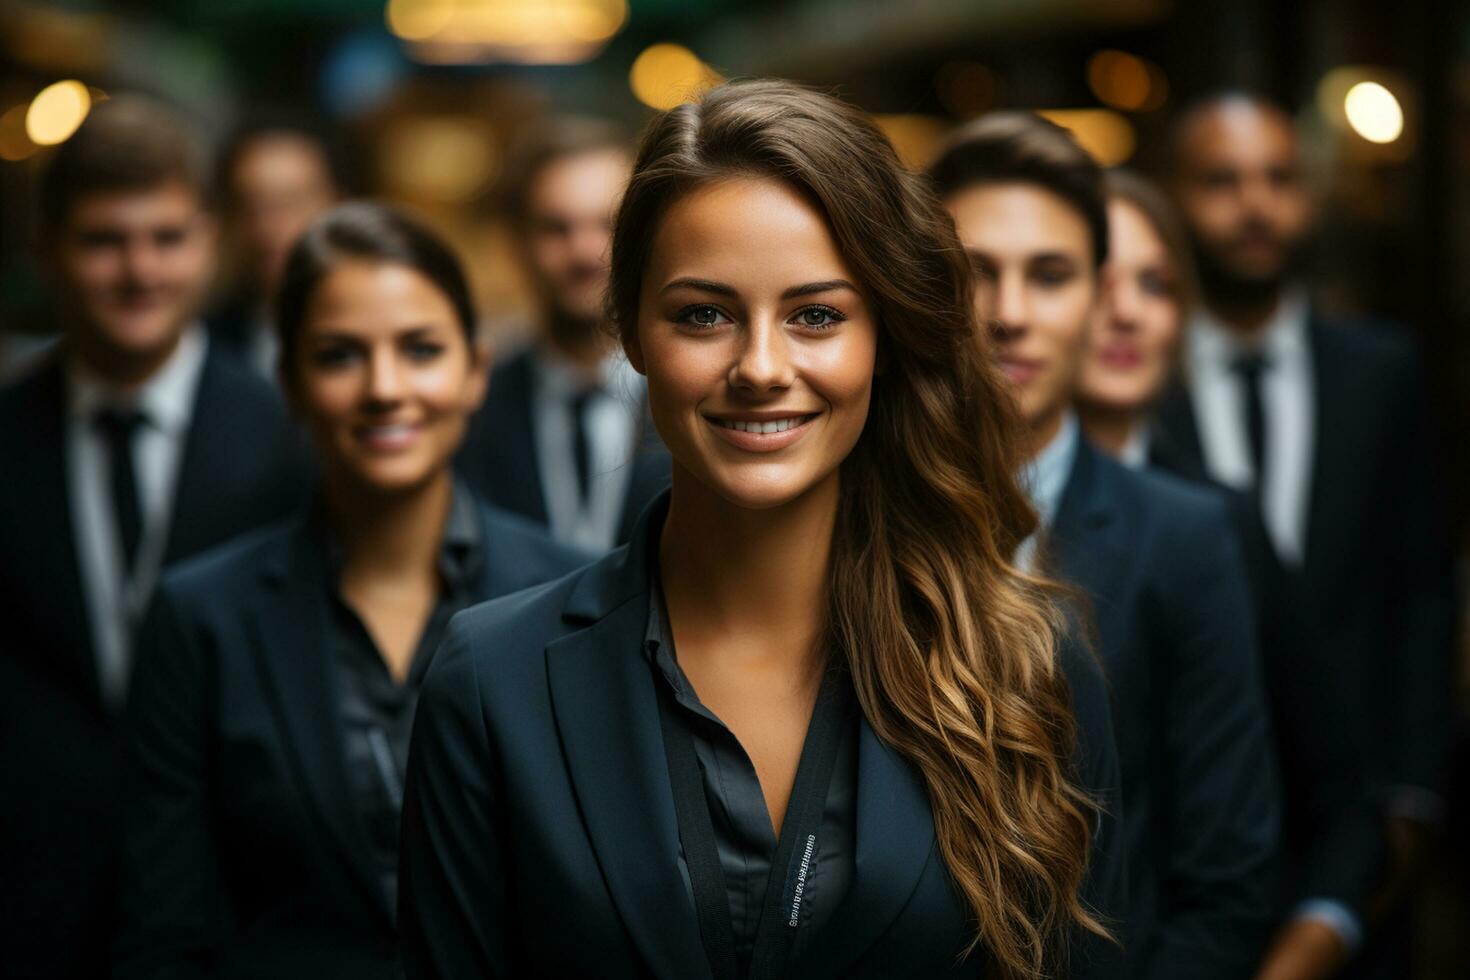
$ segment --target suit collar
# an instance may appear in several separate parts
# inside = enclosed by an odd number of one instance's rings
[[[68,480],[65,371],[59,351],[52,350],[29,377],[17,384],[14,395],[23,396],[22,415],[14,424],[24,447],[18,457],[26,462],[29,474],[24,517],[16,516],[22,538],[30,542],[27,578],[50,585],[41,595],[48,605],[36,618],[47,621],[57,632],[56,655],[37,665],[39,669],[64,673],[76,690],[85,692],[87,702],[100,714],[112,716],[100,692],[90,615],[83,591]]]
[[[677,861],[679,838],[667,761],[661,735],[652,665],[642,651],[649,623],[649,583],[669,496],[665,491],[644,510],[629,543],[586,569],[563,607],[563,620],[578,629],[548,644],[546,658],[554,714],[586,825],[611,896],[637,945],[656,975],[707,977],[711,972]],[[839,975],[881,936],[902,910],[921,877],[933,846],[933,826],[926,792],[918,773],[862,721],[858,758],[856,874],[849,894],[806,958],[824,975]]]
[[[357,810],[343,756],[341,723],[330,656],[326,655],[329,634],[326,565],[322,547],[304,519],[296,522],[264,563],[250,622],[256,634],[253,648],[277,709],[276,719],[292,752],[298,780],[318,819],[328,847],[344,865],[346,873],[364,892],[370,904],[392,922],[394,914],[375,874],[368,841]]]
[[[1120,573],[1128,556],[1128,542],[1120,539],[1121,519],[1120,480],[1131,476],[1116,462],[1104,456],[1086,440],[1082,440],[1056,519],[1047,540],[1047,556],[1056,573],[1071,584],[1087,592],[1097,615],[1102,616],[1111,605],[1107,600],[1122,577]]]

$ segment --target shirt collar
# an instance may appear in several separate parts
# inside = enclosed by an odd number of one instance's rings
[[[1070,475],[1080,440],[1078,424],[1074,414],[1070,410],[1064,415],[1060,429],[1042,450],[1023,467],[1021,484],[1040,516],[1043,526],[1050,525],[1058,509]]]
[[[1254,352],[1264,354],[1269,362],[1274,363],[1306,354],[1308,344],[1308,297],[1302,287],[1291,287],[1284,292],[1273,314],[1255,337],[1245,341],[1205,307],[1200,307],[1192,318],[1187,337],[1192,361],[1213,364],[1228,363],[1241,354]]]
[[[208,337],[196,323],[184,330],[175,349],[163,366],[138,389],[123,393],[74,357],[67,357],[66,365],[69,414],[74,418],[87,419],[103,406],[136,409],[144,414],[149,425],[173,435],[183,434],[191,420],[195,397],[208,350]]]
[[[580,371],[576,370],[563,358],[543,347],[536,347],[533,353],[532,361],[539,386],[547,393],[561,397],[570,397],[585,390],[588,386],[586,378]],[[622,378],[627,361],[621,352],[613,350],[598,364],[596,384],[605,390],[613,391]]]
[[[485,546],[476,498],[457,476],[453,482],[450,509],[440,543],[437,565],[446,586],[446,592],[452,595],[473,587],[483,567]],[[324,498],[318,495],[308,518],[311,533],[323,543],[329,581],[335,593],[345,560],[345,554],[340,542],[331,531],[327,518]]]

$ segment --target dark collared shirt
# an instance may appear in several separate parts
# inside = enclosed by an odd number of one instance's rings
[[[678,663],[661,589],[656,580],[652,583],[644,651],[658,678],[668,685],[679,708],[675,717],[691,734],[700,767],[730,907],[736,956],[740,975],[747,975],[769,876],[777,847],[765,799],[753,763],[733,733],[701,701]],[[804,886],[800,922],[792,948],[792,959],[798,957],[812,935],[820,931],[847,893],[854,874],[857,764],[857,714],[854,710],[839,743],[810,872]],[[691,901],[695,899],[682,846],[677,860]],[[848,686],[843,695],[853,696]]]
[[[474,602],[483,559],[482,534],[474,497],[457,483],[437,560],[443,586],[415,650],[407,678],[402,685],[393,680],[376,643],[356,612],[341,597],[339,587],[343,556],[338,546],[328,536],[327,561],[331,607],[329,640],[337,685],[339,714],[343,725],[344,757],[349,782],[383,888],[392,907],[396,907],[399,819],[413,716],[422,682],[452,614]]]

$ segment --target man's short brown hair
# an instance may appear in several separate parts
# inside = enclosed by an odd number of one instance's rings
[[[106,100],[95,106],[77,131],[54,152],[41,177],[39,200],[43,231],[48,233],[60,227],[78,199],[89,194],[152,190],[169,183],[183,184],[205,202],[207,189],[206,168],[202,149],[179,118],[165,106],[140,96],[126,95]]]
[[[517,224],[525,219],[527,200],[532,184],[548,166],[559,160],[599,152],[622,152],[632,159],[633,149],[624,131],[613,123],[600,119],[584,117],[558,117],[544,123],[512,150],[506,168],[503,185],[505,211]]]

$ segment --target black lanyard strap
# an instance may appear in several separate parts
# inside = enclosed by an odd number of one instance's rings
[[[849,721],[851,705],[842,665],[826,669],[807,733],[768,880],[754,942],[749,977],[753,980],[774,980],[784,975],[795,933],[800,924],[805,887],[817,849],[826,800],[844,725]],[[686,727],[675,718],[671,694],[664,690],[658,700],[678,823],[702,938],[716,980],[739,980],[729,901],[693,738]]]
[[[693,739],[675,717],[671,691],[660,690],[657,699],[664,744],[670,773],[677,822],[693,893],[701,936],[715,980],[739,980],[727,892]]]

